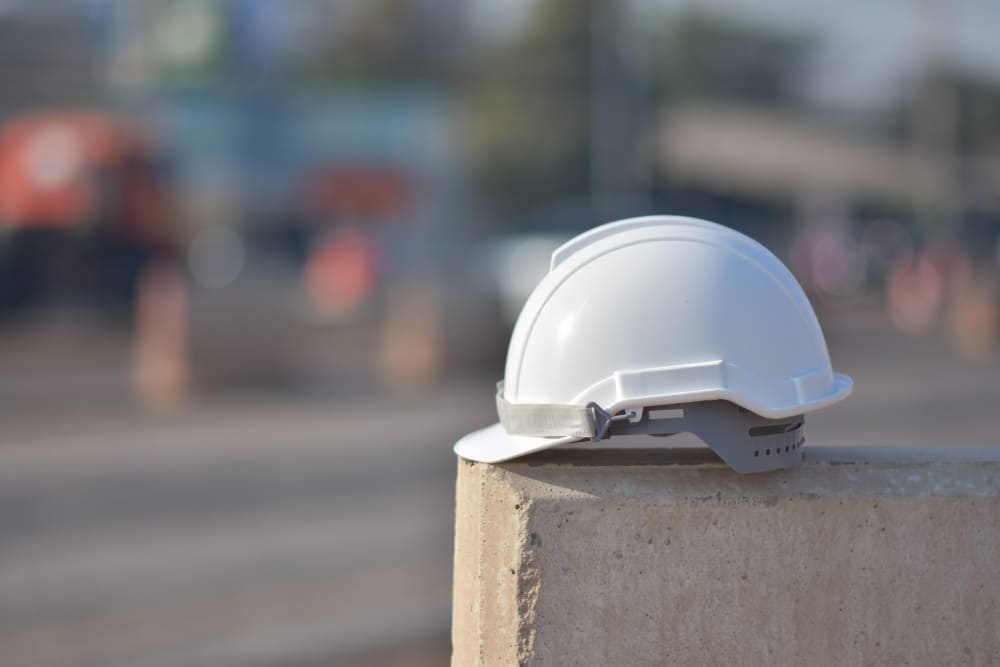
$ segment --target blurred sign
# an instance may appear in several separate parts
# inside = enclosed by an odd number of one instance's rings
[[[382,218],[398,214],[410,208],[416,199],[416,187],[407,173],[391,166],[338,165],[318,168],[306,177],[305,194],[307,205],[322,217],[330,216],[339,217]]]

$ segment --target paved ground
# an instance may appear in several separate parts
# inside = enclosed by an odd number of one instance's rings
[[[454,381],[419,396],[385,398],[340,388],[283,389],[251,394],[205,397],[172,416],[153,416],[135,408],[125,393],[121,340],[71,354],[77,366],[38,362],[53,359],[41,342],[34,349],[23,340],[0,345],[4,371],[0,384],[0,664],[13,667],[242,665],[279,666],[346,665],[416,667],[446,663],[450,589],[453,458],[449,447],[458,435],[492,420],[492,376]],[[827,328],[835,365],[856,378],[857,392],[848,402],[807,419],[809,442],[820,444],[1000,444],[1000,363],[962,363],[939,337],[908,339],[896,335],[876,316],[854,318]]]
[[[489,386],[458,386],[418,401],[361,399],[331,403],[318,399],[213,401],[169,418],[90,414],[8,428],[0,458],[0,652],[3,665],[250,665],[309,664],[313,659],[354,664],[353,656],[399,647],[444,646],[449,618],[453,458],[447,443],[489,418]]]
[[[806,417],[807,441],[813,444],[847,445],[952,446],[1000,446],[1000,349],[989,360],[976,362],[963,359],[939,332],[913,338],[896,333],[879,313],[854,314],[848,317],[827,317],[824,325],[835,370],[851,375],[855,382],[855,391],[848,400]]]

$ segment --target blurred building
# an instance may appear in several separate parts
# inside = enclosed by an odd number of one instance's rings
[[[897,209],[915,201],[951,197],[950,184],[937,178],[939,168],[937,159],[885,138],[825,123],[817,118],[785,111],[729,104],[724,106],[681,106],[668,108],[657,128],[657,163],[671,183],[690,185],[721,193],[734,192],[755,198],[779,200],[807,208],[811,202],[822,201],[837,209],[848,210],[867,204]],[[958,196],[965,209],[1000,216],[1000,155],[963,155],[957,167],[962,175]]]

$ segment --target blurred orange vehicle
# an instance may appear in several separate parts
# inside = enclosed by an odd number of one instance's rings
[[[90,298],[106,305],[131,308],[138,277],[143,267],[154,258],[175,255],[178,246],[170,225],[162,176],[156,152],[146,133],[122,117],[109,112],[80,110],[29,113],[9,120],[0,130],[0,312],[11,312],[41,300]]]

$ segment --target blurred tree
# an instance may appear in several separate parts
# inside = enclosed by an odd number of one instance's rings
[[[994,79],[949,65],[943,61],[924,68],[902,95],[892,111],[896,120],[895,137],[908,143],[915,154],[927,160],[931,167],[916,180],[912,204],[918,221],[924,228],[962,228],[966,222],[982,225],[986,211],[990,211],[986,218],[995,226],[997,201],[989,171],[1000,155],[1000,84]]]
[[[225,67],[226,24],[225,5],[197,0],[167,0],[150,6],[153,11],[147,16],[151,21],[151,30],[148,43],[157,75],[161,83],[173,86],[207,86],[217,82]]]
[[[954,72],[952,76],[955,105],[955,149],[960,161],[967,157],[995,164],[1000,154],[1000,82],[967,72]],[[992,170],[983,166],[977,179],[979,192],[967,192],[963,185],[972,180],[966,170],[960,167],[957,176],[959,184],[961,215],[960,234],[973,257],[995,262],[1000,259],[1000,208],[993,179],[984,175]]]
[[[639,161],[642,127],[654,114],[648,112],[679,98],[717,98],[788,103],[797,98],[796,77],[801,75],[808,53],[809,39],[698,12],[684,13],[654,27],[619,29],[629,20],[628,4],[596,0],[553,0],[538,4],[522,35],[486,59],[471,90],[470,145],[481,194],[488,205],[507,214],[522,212],[567,196],[609,189],[647,189],[638,177],[621,176]]]
[[[533,19],[528,22],[524,33],[485,58],[479,75],[471,85],[470,106],[470,147],[481,195],[490,207],[504,213],[522,212],[560,197],[586,192],[589,178],[590,64],[590,29],[588,3],[575,0],[551,0],[537,5]]]
[[[1000,84],[994,79],[959,69],[941,69],[937,71],[930,71],[918,78],[910,93],[901,103],[900,115],[905,118],[909,115],[912,122],[912,114],[908,111],[917,99],[938,98],[945,94],[952,99],[953,147],[957,152],[978,155],[997,155],[1000,151]]]
[[[786,104],[796,101],[798,78],[806,72],[811,41],[806,35],[788,33],[747,23],[732,18],[691,10],[671,19],[653,37],[653,60],[651,82],[654,99],[697,98],[740,99],[753,102]]]
[[[338,4],[336,10],[321,13],[318,18],[331,24],[320,53],[317,57],[304,61],[295,73],[300,80],[323,83],[351,81],[360,83],[403,82],[436,83],[452,83],[460,71],[467,44],[461,39],[466,11],[462,5],[445,0],[357,0]]]

